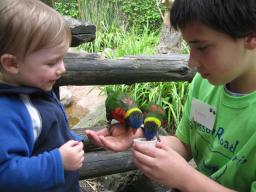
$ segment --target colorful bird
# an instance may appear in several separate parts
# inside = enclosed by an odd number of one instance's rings
[[[143,116],[142,112],[138,107],[138,106],[134,100],[126,93],[125,93],[118,91],[113,91],[107,90],[108,95],[106,100],[105,102],[106,112],[106,116],[108,123],[108,129],[111,135],[112,131],[111,130],[111,121],[114,119],[118,121],[119,123],[124,124],[126,129],[129,130],[129,128],[132,128],[133,133],[135,134],[136,130],[142,126],[143,122]]]
[[[164,109],[159,105],[152,103],[151,103],[144,105],[142,108],[144,119],[144,125],[143,129],[144,131],[144,137],[148,140],[152,140],[155,136],[160,142],[159,133],[159,128],[161,127],[165,127],[166,125],[166,115]]]

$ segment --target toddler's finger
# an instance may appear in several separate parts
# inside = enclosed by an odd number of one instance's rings
[[[66,142],[66,146],[67,145],[71,147],[75,146],[79,144],[79,141],[72,140],[68,140],[70,141]]]

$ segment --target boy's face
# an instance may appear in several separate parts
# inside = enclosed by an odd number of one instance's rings
[[[63,60],[64,55],[66,52],[66,48],[64,51],[64,49],[60,47],[57,47],[53,48],[47,48],[39,50],[28,55],[21,61],[18,61],[18,66],[19,72],[18,72],[16,80],[16,84],[29,86],[39,88],[46,91],[50,91],[55,83],[57,79],[59,79],[64,72],[65,72],[65,68]]]
[[[189,66],[196,68],[203,78],[205,78],[211,83],[215,85],[226,84],[233,81],[241,78],[247,73],[251,66],[246,58],[246,52],[244,46],[244,39],[239,39],[235,40],[229,36],[223,33],[221,33],[201,24],[191,24],[186,27],[181,31],[184,38],[190,47],[190,51]]]

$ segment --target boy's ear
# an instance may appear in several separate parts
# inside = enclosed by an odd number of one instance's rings
[[[14,55],[10,54],[3,54],[0,58],[0,62],[3,69],[7,72],[15,74],[19,72],[18,63],[17,64],[17,59]]]
[[[256,32],[255,32],[251,34],[247,37],[246,36],[245,43],[245,48],[250,49],[255,49],[256,47]]]

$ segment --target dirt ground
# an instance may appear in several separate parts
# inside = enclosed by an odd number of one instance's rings
[[[79,181],[80,185],[81,192],[112,192],[106,189],[105,188],[103,184],[98,180],[100,179],[95,178],[93,179],[81,180]]]

